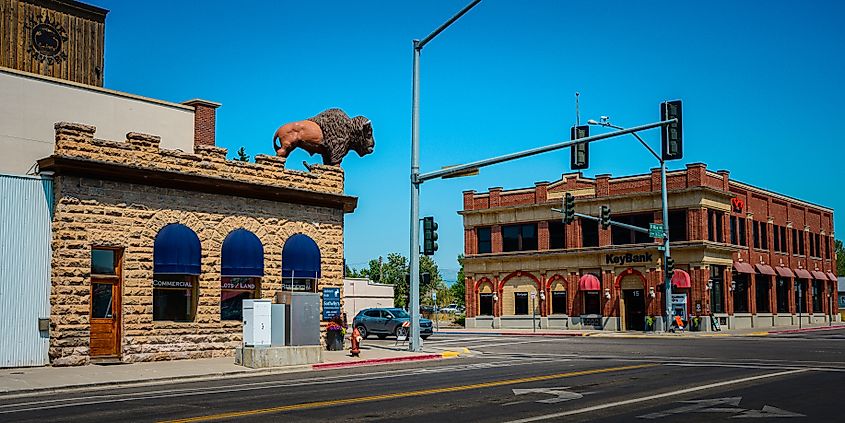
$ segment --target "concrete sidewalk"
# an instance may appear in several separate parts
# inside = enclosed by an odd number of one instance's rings
[[[705,331],[692,332],[688,331],[682,332],[678,331],[674,332],[611,331],[593,330],[569,330],[539,329],[535,331],[531,329],[490,329],[486,328],[458,329],[451,329],[435,332],[434,336],[441,335],[515,336],[548,336],[571,337],[635,337],[639,338],[646,337],[672,338],[691,337],[719,337],[742,336],[766,336],[771,334],[811,332],[832,329],[840,329],[845,328],[845,323],[837,322],[831,326],[826,323],[822,324],[804,325],[800,328],[796,325],[792,326],[782,326],[773,328],[723,329],[719,332]]]
[[[327,369],[333,369],[365,365],[375,365],[411,361],[428,360],[457,357],[460,353],[450,351],[434,353],[429,352],[417,353],[406,351],[407,347],[390,348],[362,345],[360,357],[349,357],[349,351],[323,351],[323,360],[320,364],[291,366],[263,369],[253,369],[235,365],[233,357],[134,363],[128,364],[93,364],[85,366],[63,367],[44,367],[0,369],[0,397],[36,393],[41,392],[105,386],[121,386],[159,384],[238,377],[258,376]]]

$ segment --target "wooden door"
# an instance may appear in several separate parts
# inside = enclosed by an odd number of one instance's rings
[[[93,249],[92,254],[92,270],[90,306],[90,357],[115,357],[120,355],[121,303],[121,285],[120,252],[116,250],[102,249]]]

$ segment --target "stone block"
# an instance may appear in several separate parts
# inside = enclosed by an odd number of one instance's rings
[[[322,346],[282,346],[280,347],[239,347],[234,349],[235,364],[251,368],[265,368],[298,365],[314,364],[322,361]]]

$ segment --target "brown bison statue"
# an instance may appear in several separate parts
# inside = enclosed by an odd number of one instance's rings
[[[374,146],[373,132],[370,120],[362,116],[351,118],[343,111],[335,108],[326,110],[313,117],[304,120],[288,123],[278,128],[274,135],[273,142],[277,156],[286,157],[297,147],[301,148],[311,155],[320,154],[325,165],[339,165],[349,151],[353,150],[362,157],[373,152]]]

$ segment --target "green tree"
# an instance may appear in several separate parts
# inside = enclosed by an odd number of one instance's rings
[[[845,248],[842,240],[835,240],[834,245],[834,250],[837,267],[837,276],[845,276]]]
[[[396,307],[407,307],[409,299],[410,287],[408,282],[409,268],[409,260],[399,253],[388,253],[386,260],[381,257],[369,261],[367,267],[356,270],[351,268],[351,277],[357,277],[368,278],[377,283],[390,284],[394,286],[394,303]],[[445,289],[445,285],[439,272],[436,262],[430,256],[420,256],[420,274],[428,273],[432,277],[428,278],[421,277],[420,294],[422,302],[430,303],[431,292],[436,289],[441,288]]]
[[[235,160],[244,162],[248,162],[250,160],[250,156],[245,153],[245,149],[243,146],[238,149],[236,153],[238,157]]]
[[[464,255],[460,254],[457,259],[460,266],[457,276],[457,280],[450,288],[452,298],[452,302],[454,302],[460,305],[465,305],[466,291],[464,269]]]

